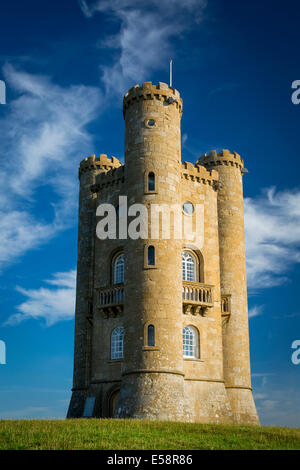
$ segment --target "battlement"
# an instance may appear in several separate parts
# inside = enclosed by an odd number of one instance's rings
[[[218,186],[219,175],[217,171],[213,170],[208,170],[203,166],[199,164],[194,165],[193,163],[187,162],[183,162],[182,165],[182,178],[188,180],[194,181],[203,184],[207,184],[214,187],[216,190]]]
[[[105,154],[101,154],[100,157],[96,157],[95,155],[91,155],[83,160],[81,162],[79,166],[79,178],[82,173],[88,171],[97,170],[101,170],[104,172],[120,167],[122,164],[118,159],[113,156],[110,158]]]
[[[235,152],[231,153],[228,149],[223,149],[219,154],[216,150],[212,150],[208,155],[206,154],[203,155],[197,160],[196,165],[202,165],[209,169],[216,166],[221,165],[233,166],[239,168],[243,173],[244,167],[244,163],[240,155]]]
[[[158,85],[153,85],[152,82],[145,82],[142,86],[136,85],[129,90],[125,95],[123,101],[123,112],[124,118],[127,109],[133,104],[142,100],[157,100],[161,101],[170,105],[174,105],[179,110],[180,116],[182,113],[182,107],[183,105],[181,97],[180,99],[180,94],[175,88],[169,87],[166,83],[158,82]]]
[[[96,182],[95,184],[91,186],[91,190],[93,193],[97,193],[102,190],[109,187],[115,187],[124,182],[124,166],[122,165],[117,168],[113,168],[106,172],[99,173],[96,177]]]

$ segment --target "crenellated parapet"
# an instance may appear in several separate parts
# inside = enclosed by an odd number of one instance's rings
[[[195,166],[193,163],[188,162],[184,162],[182,165],[182,179],[192,181],[199,183],[204,184],[211,186],[215,189],[218,189],[218,184],[219,176],[217,171],[213,170],[208,170],[203,166],[197,163]]]
[[[79,166],[79,179],[81,174],[88,171],[97,171],[105,172],[121,167],[122,163],[118,159],[113,156],[110,158],[105,154],[101,154],[99,158],[94,155],[91,155],[83,160],[81,162]]]
[[[91,186],[91,191],[95,193],[97,193],[102,190],[109,187],[116,187],[124,182],[124,166],[122,165],[117,168],[113,168],[109,170],[106,172],[102,172],[97,175],[95,184]]]
[[[182,114],[182,100],[179,93],[175,88],[169,87],[166,83],[158,82],[158,85],[153,85],[152,82],[145,82],[142,86],[136,85],[129,90],[125,95],[123,101],[123,112],[124,118],[127,109],[132,105],[142,100],[157,100],[162,102],[167,105],[171,105],[176,107],[179,111],[180,115]]]
[[[216,150],[212,150],[208,155],[206,153],[197,160],[196,164],[205,166],[208,170],[219,165],[223,165],[235,167],[239,168],[243,174],[245,172],[244,167],[244,163],[242,159],[238,153],[235,152],[231,153],[228,149],[223,149],[219,154]]]

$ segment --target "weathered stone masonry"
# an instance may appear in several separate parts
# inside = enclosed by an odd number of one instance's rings
[[[125,164],[102,154],[99,159],[93,155],[83,160],[79,168],[80,189],[79,208],[77,290],[75,324],[74,382],[68,417],[94,416],[218,423],[259,424],[251,389],[244,235],[243,195],[242,176],[245,170],[240,155],[224,150],[220,153],[213,151],[199,158],[195,165],[187,162],[181,163],[181,131],[182,101],[178,91],[163,83],[156,86],[147,81],[140,88],[137,84],[124,96],[123,109],[125,124]],[[128,204],[140,203],[150,208],[151,204],[182,204],[186,202],[203,205],[203,224],[204,244],[200,248],[186,239],[139,239],[99,240],[96,235],[96,209],[100,203],[110,203],[117,207],[120,195],[128,196]],[[183,252],[195,261],[193,280],[182,280],[182,256]],[[120,331],[123,327],[124,337],[121,357],[112,356],[113,333]],[[195,352],[183,354],[183,329],[188,326],[188,333],[194,332]],[[124,255],[124,282],[115,283],[114,265]],[[153,263],[147,259],[149,247],[153,247],[156,259]],[[154,187],[147,186],[150,177],[155,179]],[[153,330],[156,337],[149,340]]]

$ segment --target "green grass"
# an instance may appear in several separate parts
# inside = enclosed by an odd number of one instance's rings
[[[246,449],[268,450],[300,449],[300,429],[272,427],[253,427],[210,425],[187,423],[154,422],[133,420],[91,419],[81,419],[77,420],[10,420],[0,421],[0,449],[17,449],[46,450],[83,449],[120,450],[131,449],[144,450],[172,450],[223,449],[229,450]]]

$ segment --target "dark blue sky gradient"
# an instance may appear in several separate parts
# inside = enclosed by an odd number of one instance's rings
[[[291,83],[300,78],[299,42],[300,1],[255,0],[249,1],[209,0],[202,21],[171,37],[169,45],[173,60],[173,84],[182,94],[184,105],[181,133],[186,136],[181,159],[194,162],[206,151],[225,148],[240,153],[249,172],[244,179],[245,197],[258,198],[265,188],[275,186],[278,191],[299,191],[299,139],[300,107],[291,102]],[[101,41],[119,33],[122,21],[105,12],[86,18],[76,1],[11,0],[0,5],[0,80],[3,66],[8,63],[33,75],[48,75],[54,84],[67,88],[74,84],[100,88],[103,99],[99,115],[86,126],[92,138],[89,154],[107,153],[123,160],[123,139],[122,92],[109,96],[101,79],[101,70],[118,60],[120,50],[101,46]],[[62,321],[47,327],[43,321],[31,319],[14,326],[0,326],[0,338],[7,343],[7,365],[0,365],[0,417],[65,417],[72,380],[73,340],[73,321]],[[261,285],[249,290],[249,307],[262,306],[264,313],[250,319],[250,334],[254,393],[263,424],[300,426],[300,414],[296,410],[300,387],[300,366],[291,364],[291,343],[300,337],[299,291],[300,269],[297,263],[288,267],[283,264],[282,273],[287,282],[265,289]],[[66,272],[76,266],[77,225],[73,224],[43,245],[25,252],[1,271],[0,302],[0,322],[4,322],[25,299],[15,288],[38,289],[56,272]],[[45,182],[38,190],[33,211],[38,220],[49,221],[53,218],[53,203],[60,198]],[[169,60],[162,60],[159,66],[151,67],[145,80],[168,82]],[[7,87],[8,105],[20,95],[13,87]],[[86,156],[79,148],[73,172],[76,179],[78,162]],[[0,119],[6,116],[8,108],[0,105]],[[142,53],[152,57],[148,45]],[[142,82],[139,76],[130,86]],[[31,206],[31,202],[24,200],[23,207]],[[143,40],[136,45],[143,50]],[[0,158],[7,158],[0,150]],[[74,201],[79,196],[75,190]]]

